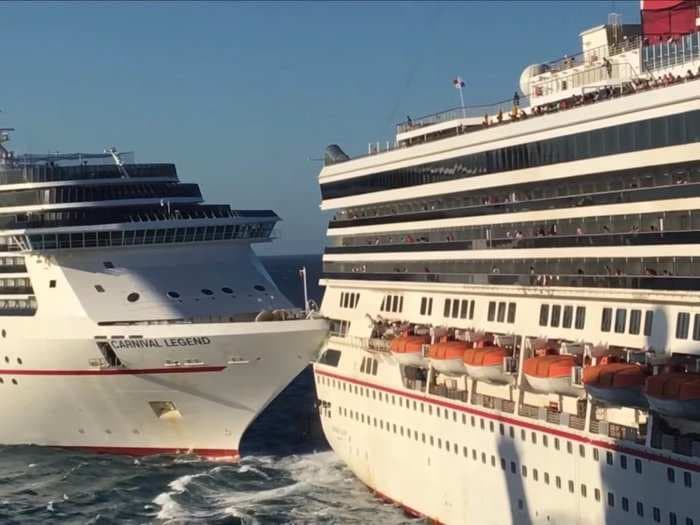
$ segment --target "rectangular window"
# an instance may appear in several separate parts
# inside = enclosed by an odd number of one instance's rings
[[[496,304],[494,301],[490,301],[488,307],[487,320],[490,322],[494,321],[496,312]]]
[[[580,306],[576,308],[576,313],[575,328],[578,329],[584,329],[585,321],[585,307],[581,306]]]
[[[553,305],[552,308],[551,314],[550,325],[553,327],[559,327],[561,314],[561,305]]]
[[[622,509],[624,512],[628,512],[629,510],[629,502],[628,498],[624,497],[622,497],[621,502]]]
[[[602,314],[601,325],[601,331],[605,332],[609,332],[611,328],[612,318],[612,308],[603,308]]]
[[[638,516],[643,517],[644,515],[644,507],[642,502],[638,501],[636,504],[636,511]]]
[[[433,298],[431,296],[428,300],[428,304],[427,315],[432,315]]]
[[[504,302],[499,302],[498,305],[497,322],[501,323],[505,321],[506,303]]]
[[[461,300],[460,307],[460,317],[461,319],[465,319],[467,318],[468,310],[468,300]]]
[[[653,314],[653,310],[649,310],[645,312],[644,328],[644,332],[643,332],[645,336],[650,336],[652,332]]]
[[[404,297],[402,296],[400,296],[399,299],[398,311],[400,314],[403,310]]]
[[[449,317],[451,309],[451,300],[449,299],[445,299],[444,304],[443,317]]]
[[[508,305],[507,322],[511,324],[515,322],[516,310],[516,303],[512,302],[511,301]]]
[[[540,308],[539,321],[539,325],[542,326],[547,326],[548,321],[549,317],[549,305],[547,304],[542,304]]]
[[[475,300],[471,300],[470,304],[469,315],[469,319],[472,320],[474,319],[475,307]]]
[[[573,306],[568,305],[564,307],[562,323],[562,328],[571,328],[573,319]]]
[[[454,299],[452,302],[452,306],[451,317],[453,318],[457,318],[459,313],[460,300]]]
[[[698,341],[700,340],[700,314],[696,314],[694,315],[693,336],[693,340]]]
[[[340,297],[340,307],[344,307],[345,293],[346,292],[341,292]]]
[[[427,299],[426,297],[422,297],[421,299],[420,308],[420,315],[426,315],[427,309]]]
[[[629,333],[633,335],[637,335],[640,333],[641,325],[641,310],[632,309],[630,312]]]
[[[615,321],[615,333],[624,333],[626,326],[626,318],[627,310],[620,308],[616,310]]]
[[[690,318],[690,314],[686,312],[679,312],[677,318],[676,329],[676,333],[675,335],[677,339],[687,339],[688,337],[689,324]]]

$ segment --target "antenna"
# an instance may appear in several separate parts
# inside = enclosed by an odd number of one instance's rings
[[[119,153],[115,147],[105,148],[103,153],[107,153],[111,155],[114,161],[117,166],[122,178],[129,178],[129,174],[125,168]]]
[[[622,33],[621,26],[621,14],[614,12],[608,13],[608,25],[610,28],[612,40],[612,43],[617,43],[620,39]]]

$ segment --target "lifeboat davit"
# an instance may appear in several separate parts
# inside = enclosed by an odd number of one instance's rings
[[[647,407],[647,403],[643,393],[643,386],[648,375],[643,368],[637,365],[628,363],[609,363],[587,367],[583,370],[583,381],[586,391],[594,398],[613,405],[637,407]]]
[[[576,395],[580,392],[573,386],[572,379],[572,370],[576,364],[576,357],[572,355],[543,355],[530,358],[526,360],[523,365],[523,372],[532,390],[542,393],[551,393]]]
[[[644,391],[650,408],[661,414],[673,417],[696,420],[700,420],[700,373],[668,372],[648,377],[645,384]]]
[[[429,336],[425,335],[407,335],[394,338],[390,344],[390,351],[400,364],[411,366],[416,366],[420,367],[427,366],[427,362],[422,353],[422,345],[429,343]]]
[[[464,341],[448,341],[446,342],[440,342],[430,345],[428,356],[431,366],[438,371],[447,374],[462,374],[466,373],[463,358],[465,351],[472,346]]]
[[[502,347],[491,347],[471,348],[466,350],[463,356],[463,360],[466,371],[469,376],[475,379],[495,383],[500,383],[504,384],[512,381],[512,376],[504,372],[503,364],[504,358],[511,354]]]

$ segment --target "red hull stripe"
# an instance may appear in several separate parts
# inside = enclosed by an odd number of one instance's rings
[[[239,454],[238,450],[232,449],[194,449],[190,450],[186,449],[149,447],[120,447],[98,446],[58,446],[57,448],[76,450],[82,450],[102,454],[137,456],[141,457],[145,456],[161,454],[190,454],[208,458],[238,458]]]
[[[315,369],[317,374],[326,376],[359,385],[398,395],[419,401],[448,408],[457,411],[471,414],[511,425],[541,432],[573,441],[587,444],[601,448],[628,454],[635,457],[657,462],[695,472],[700,472],[700,465],[681,461],[654,453],[632,448],[606,441],[585,437],[569,432],[551,428],[501,415],[489,413],[475,408],[461,406],[456,404],[390,388],[328,372]]]
[[[173,367],[165,368],[135,369],[95,369],[71,370],[9,369],[0,369],[0,375],[22,376],[79,376],[102,375],[137,375],[160,374],[175,374],[205,372],[218,372],[224,370],[226,366],[198,366],[196,367],[187,367],[177,368]]]

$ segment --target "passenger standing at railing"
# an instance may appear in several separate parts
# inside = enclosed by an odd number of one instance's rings
[[[517,108],[518,106],[519,108],[520,99],[519,95],[517,91],[515,91],[513,97],[513,106]]]

